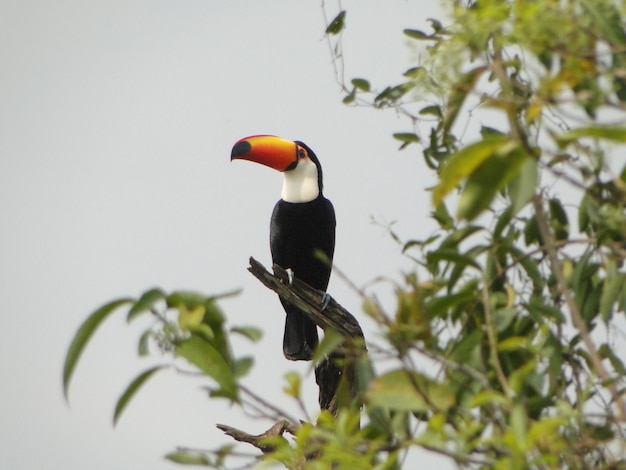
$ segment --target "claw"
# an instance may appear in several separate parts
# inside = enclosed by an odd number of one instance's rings
[[[321,309],[319,310],[324,311],[330,302],[330,300],[333,298],[326,292],[319,292],[322,294]]]
[[[293,285],[293,280],[294,282],[295,275],[292,269],[290,268],[289,268],[285,270],[287,271],[289,285]]]

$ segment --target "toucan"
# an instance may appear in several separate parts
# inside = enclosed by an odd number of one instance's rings
[[[297,278],[325,293],[329,282],[335,245],[335,231],[336,221],[334,208],[331,202],[323,196],[323,178],[321,165],[313,150],[301,141],[293,141],[270,135],[255,135],[238,140],[232,148],[231,161],[237,159],[248,160],[268,166],[284,174],[281,198],[274,207],[270,223],[270,249],[273,262],[289,271]],[[304,312],[280,298],[286,315],[283,343],[283,353],[288,360],[310,360],[318,343],[317,326]]]

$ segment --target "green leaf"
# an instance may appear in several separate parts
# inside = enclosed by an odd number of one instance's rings
[[[528,339],[523,336],[514,336],[505,339],[497,344],[497,348],[500,352],[516,350],[517,349],[523,349],[527,348],[528,344]]]
[[[322,340],[316,349],[313,356],[312,360],[315,365],[317,365],[322,361],[329,355],[343,342],[344,338],[342,335],[335,330],[331,328],[324,330],[324,336]]]
[[[132,307],[129,311],[127,315],[127,322],[130,322],[142,313],[148,311],[153,307],[155,303],[166,298],[165,294],[162,290],[158,288],[154,288],[144,293],[139,299]]]
[[[470,302],[476,299],[476,293],[471,291],[467,291],[434,298],[425,304],[425,310],[429,319],[440,318],[445,318],[446,315],[451,308],[456,307],[463,304],[463,303]]]
[[[606,324],[609,322],[613,309],[613,305],[618,301],[620,293],[626,282],[626,278],[624,274],[617,271],[616,260],[608,259],[606,263],[606,277],[602,287],[602,293],[600,299],[600,315]]]
[[[413,29],[404,29],[403,32],[405,35],[412,39],[421,40],[428,40],[433,38],[429,35],[419,30]]]
[[[231,328],[231,332],[241,335],[247,338],[253,342],[258,342],[263,336],[263,331],[255,327],[249,326],[244,326],[240,327],[235,327]]]
[[[537,161],[533,158],[528,158],[522,165],[519,172],[515,176],[508,185],[508,192],[511,203],[511,208],[512,214],[516,214],[521,209],[530,201],[537,188],[538,180]]]
[[[607,344],[602,344],[599,349],[599,355],[604,359],[608,359],[613,367],[616,373],[623,377],[626,373],[626,369],[622,361],[613,351]]]
[[[472,220],[481,212],[490,205],[493,198],[499,190],[513,178],[518,173],[519,169],[527,159],[528,155],[521,147],[517,148],[504,154],[496,153],[487,158],[469,177],[463,189],[460,197],[457,211],[457,215],[461,218]]]
[[[355,100],[356,96],[356,88],[353,88],[351,92],[343,98],[342,102],[347,105],[348,104],[352,103]]]
[[[331,22],[328,26],[325,31],[326,34],[335,35],[339,33],[344,29],[345,23],[346,11],[342,10]]]
[[[479,66],[465,73],[457,83],[452,88],[452,90],[448,98],[448,109],[442,122],[444,135],[447,135],[455,122],[457,117],[468,94],[470,94],[481,75],[488,69],[484,66]]]
[[[438,105],[430,105],[420,109],[419,114],[422,115],[432,115],[437,117],[441,117],[442,115],[441,107]]]
[[[233,401],[237,401],[237,386],[233,372],[225,360],[215,347],[200,337],[193,334],[189,339],[183,340],[177,347],[175,352],[177,356],[184,358],[218,383],[221,387],[220,396],[225,396]]]
[[[246,375],[250,371],[254,364],[254,359],[251,357],[243,357],[245,358],[237,359],[234,363],[233,368],[233,372],[234,376],[238,379]]]
[[[192,308],[187,308],[185,304],[180,304],[178,307],[179,312],[178,317],[178,323],[182,331],[189,331],[200,326],[206,313],[206,309],[203,303]]]
[[[387,373],[375,379],[371,384],[366,393],[366,400],[370,406],[376,406],[390,410],[403,411],[424,412],[432,409],[441,410],[447,410],[454,404],[455,400],[452,390],[445,384],[439,383],[423,375],[417,373],[399,369]]]
[[[138,355],[142,357],[147,356],[149,352],[149,348],[148,347],[149,341],[153,334],[151,330],[145,330],[140,337],[138,344]]]
[[[418,136],[414,133],[394,133],[393,136],[396,140],[398,140],[402,142],[402,144],[399,149],[401,150],[405,148],[407,146],[413,143],[418,143],[420,140]]]
[[[459,185],[461,181],[467,177],[486,160],[497,151],[508,145],[508,139],[504,136],[482,140],[467,146],[448,157],[441,172],[439,184],[433,190],[433,202],[435,207],[439,205],[447,194]]]
[[[521,404],[515,404],[511,413],[510,421],[511,428],[517,442],[517,446],[523,451],[525,450],[526,444],[525,444],[527,432],[527,412]]]
[[[131,399],[135,394],[148,379],[158,371],[166,367],[167,366],[156,366],[145,371],[133,380],[118,400],[117,405],[116,403],[113,419],[113,425],[116,425],[121,415]]]
[[[553,229],[556,240],[567,240],[569,233],[569,223],[567,215],[563,207],[558,199],[554,198],[549,200],[550,222]]]
[[[193,465],[212,466],[211,462],[206,455],[197,451],[180,449],[176,451],[166,454],[164,458],[175,463],[186,465]]]
[[[286,384],[283,390],[286,394],[296,399],[300,399],[301,389],[301,379],[300,375],[296,372],[290,371],[285,376]]]
[[[123,305],[134,302],[134,299],[128,298],[123,298],[108,303],[101,307],[89,316],[79,328],[72,341],[66,355],[63,373],[63,388],[66,401],[68,397],[69,386],[72,376],[82,352],[94,333],[103,321],[115,310]]]
[[[434,18],[428,18],[427,20],[430,24],[434,31],[437,33],[441,32],[443,29],[443,24],[438,20]]]
[[[469,409],[470,408],[478,407],[486,405],[506,405],[508,402],[507,398],[501,393],[497,391],[493,390],[486,390],[481,392],[480,392],[473,396],[468,405]]]
[[[210,299],[206,297],[206,296],[196,292],[182,291],[178,291],[172,293],[166,297],[166,300],[168,308],[178,308],[182,305],[189,309],[193,309],[199,306],[207,303]]]
[[[367,92],[369,92],[371,88],[370,85],[369,81],[368,81],[364,79],[356,78],[351,80],[352,85],[357,89]]]
[[[620,143],[626,142],[626,127],[608,126],[592,126],[588,127],[582,127],[568,132],[558,137],[557,140],[560,146],[563,147],[581,138],[585,138],[602,139]]]

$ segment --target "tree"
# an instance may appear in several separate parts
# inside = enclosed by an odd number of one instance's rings
[[[440,228],[427,239],[402,239],[390,231],[402,251],[415,262],[415,268],[395,284],[397,308],[387,312],[372,295],[363,292],[363,312],[376,321],[384,342],[368,345],[371,363],[392,357],[395,365],[377,376],[366,360],[356,361],[350,397],[332,412],[323,411],[315,423],[302,423],[282,415],[267,397],[257,397],[239,381],[253,364],[251,358],[235,358],[227,340],[233,332],[255,340],[259,330],[249,327],[226,329],[215,297],[150,290],[137,299],[114,300],[95,312],[80,329],[68,353],[64,378],[66,390],[81,351],[101,321],[121,305],[130,305],[129,319],[151,311],[160,322],[140,338],[140,353],[145,353],[150,339],[162,349],[187,360],[216,383],[211,396],[262,408],[280,424],[261,438],[248,440],[288,468],[399,468],[406,451],[418,446],[448,456],[463,468],[626,468],[624,453],[626,410],[624,390],[626,372],[619,348],[626,304],[624,260],[626,256],[626,166],[609,163],[611,156],[619,158],[626,135],[626,38],[624,1],[594,0],[466,0],[444,0],[446,20],[429,19],[430,31],[408,29],[404,32],[418,52],[415,66],[404,72],[404,82],[376,89],[366,78],[343,80],[341,42],[348,13],[338,13],[326,28],[346,104],[392,109],[406,117],[411,130],[394,134],[402,149],[421,149],[426,164],[439,178],[432,191],[433,217]],[[171,460],[223,468],[231,450],[228,445],[214,452],[180,450],[169,455]],[[116,420],[132,396],[158,368],[141,373],[121,397],[115,411]],[[346,342],[328,330],[316,358],[332,357]],[[300,397],[298,376],[289,376],[288,395]],[[435,365],[435,373],[425,374],[415,365],[426,358]],[[294,433],[294,443],[282,438],[284,431]]]

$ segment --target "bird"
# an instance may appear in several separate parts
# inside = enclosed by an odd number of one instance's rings
[[[335,246],[336,217],[333,204],[323,194],[323,176],[320,161],[312,149],[301,141],[294,141],[271,135],[255,135],[239,139],[232,148],[231,160],[247,160],[265,165],[283,173],[281,197],[274,206],[270,222],[270,249],[273,262],[324,294],[324,299],[328,299],[326,292],[330,277]],[[289,361],[310,361],[318,343],[317,326],[303,311],[279,297],[286,314],[283,342],[283,354]]]

